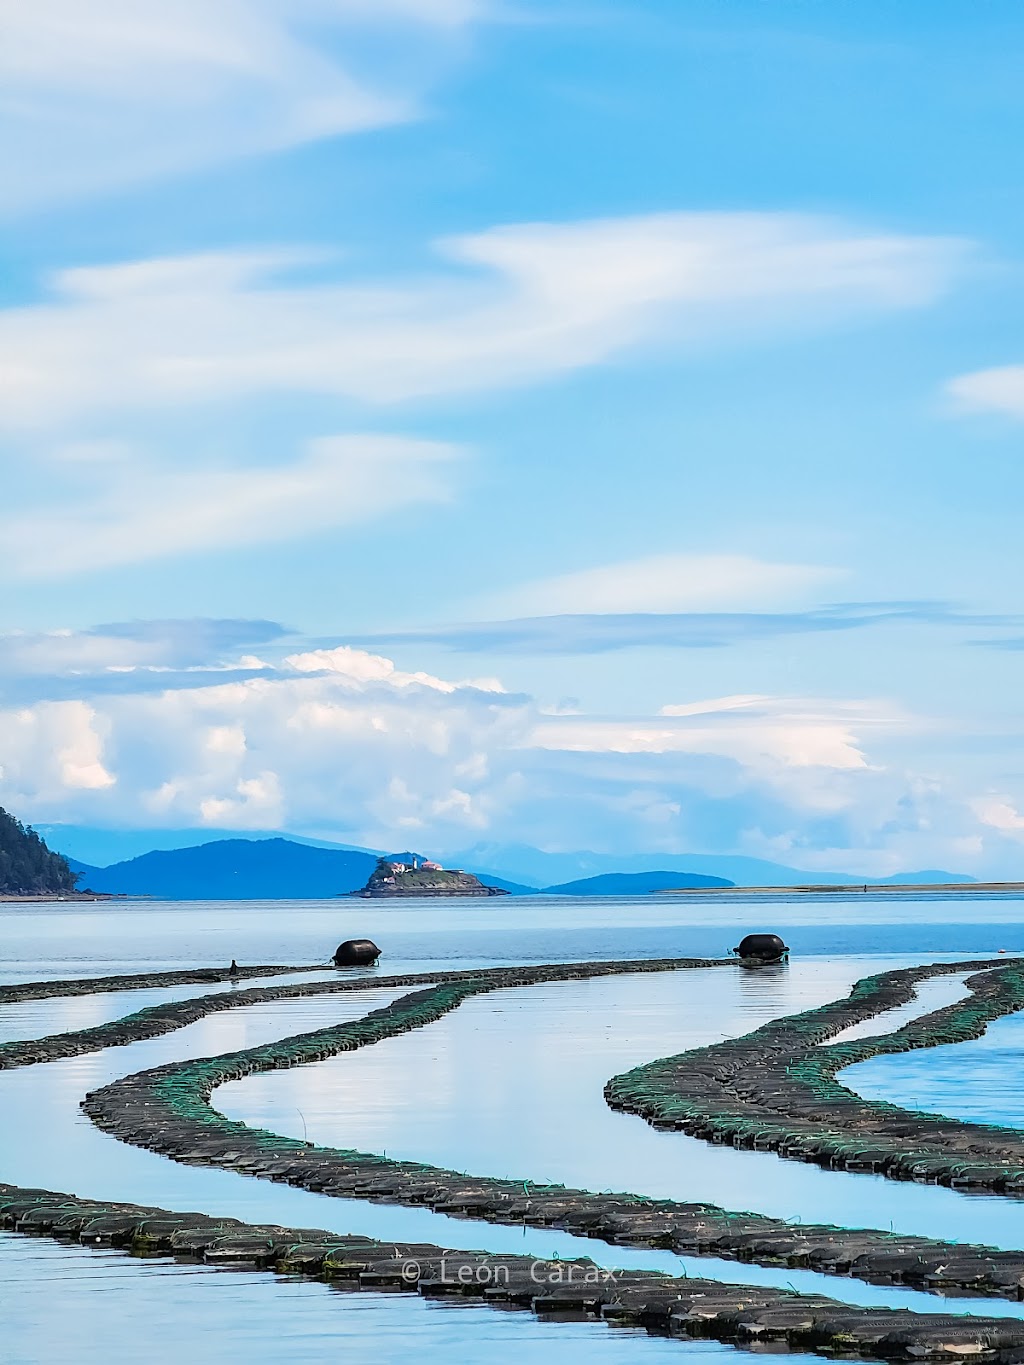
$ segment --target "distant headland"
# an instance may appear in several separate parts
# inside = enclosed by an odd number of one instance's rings
[[[63,856],[50,850],[40,835],[0,807],[0,899],[11,900],[42,898],[59,898],[72,899],[81,894],[75,891],[76,875]]]
[[[483,884],[477,877],[460,869],[445,869],[439,864],[430,860],[413,857],[410,863],[380,858],[363,888],[345,894],[367,898],[436,897],[483,897],[508,895],[508,890]]]

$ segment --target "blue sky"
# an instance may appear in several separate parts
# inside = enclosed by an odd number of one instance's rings
[[[3,14],[0,168],[0,432],[5,494],[0,522],[0,803],[37,822],[133,827],[266,828],[440,852],[500,841],[614,852],[732,852],[872,875],[934,865],[990,876],[1020,875],[1024,850],[1023,622],[1019,520],[1024,405],[1021,16],[1016,3],[588,2],[469,0],[94,0],[41,0]]]

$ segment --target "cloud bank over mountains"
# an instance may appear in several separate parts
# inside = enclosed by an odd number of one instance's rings
[[[962,791],[904,765],[900,744],[936,724],[881,701],[750,695],[668,700],[651,715],[553,714],[527,694],[505,692],[497,678],[449,678],[397,668],[389,658],[345,645],[311,648],[270,622],[199,622],[105,626],[91,632],[2,637],[3,673],[39,691],[48,675],[60,699],[9,699],[0,708],[0,802],[32,820],[135,827],[196,826],[205,829],[282,829],[376,847],[408,839],[443,853],[483,838],[549,847],[660,852],[721,851],[878,875],[952,859],[962,871],[989,870],[1011,862],[1024,842],[1024,821],[1006,794]]]

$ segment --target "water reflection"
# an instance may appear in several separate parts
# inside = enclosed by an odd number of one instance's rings
[[[314,1067],[261,1077],[218,1092],[218,1103],[248,1120],[300,1136],[418,1158],[473,1171],[522,1174],[596,1188],[629,1188],[794,1216],[1020,1245],[1020,1209],[1008,1201],[821,1171],[764,1155],[713,1148],[606,1109],[600,1092],[610,1074],[658,1056],[747,1031],[770,1018],[836,998],[861,975],[922,961],[1024,948],[1018,902],[980,901],[965,894],[934,902],[897,899],[755,903],[649,897],[606,901],[522,900],[487,906],[431,903],[372,907],[372,935],[386,950],[377,973],[582,958],[724,954],[745,929],[784,928],[795,953],[789,968],[611,979],[502,993],[472,1001],[426,1030]],[[687,1352],[690,1360],[722,1356],[726,1348],[670,1343],[587,1325],[554,1326],[478,1308],[443,1309],[414,1300],[332,1294],[322,1286],[144,1263],[0,1236],[1,1278],[18,1289],[4,1297],[4,1360],[108,1359],[111,1320],[143,1345],[137,1355],[159,1365],[190,1351],[203,1359],[261,1361],[287,1339],[289,1360],[322,1360],[339,1346],[356,1361],[521,1359],[524,1352],[567,1361]],[[326,997],[219,1014],[160,1040],[0,1075],[0,1179],[261,1221],[544,1255],[589,1253],[609,1264],[679,1267],[668,1253],[623,1252],[553,1233],[483,1226],[414,1210],[336,1200],[215,1170],[180,1166],[98,1134],[77,1107],[84,1092],[128,1072],[184,1056],[203,1056],[354,1017],[392,997],[377,987],[361,996]],[[367,906],[325,902],[153,904],[0,908],[1,980],[155,970],[220,961],[321,962],[343,938],[363,936],[369,927]],[[43,1031],[84,1026],[175,995],[168,991],[91,998],[85,1003],[38,1002]],[[903,1302],[934,1309],[937,1300],[817,1277],[799,1278],[857,1302]],[[794,1274],[697,1260],[692,1272],[786,1283]],[[1020,1305],[972,1301],[974,1311],[1020,1313]],[[5,1011],[0,1030],[20,1025]]]
[[[0,1042],[32,1039],[90,1028],[118,1019],[150,1006],[222,993],[231,994],[243,989],[338,979],[338,973],[332,970],[321,973],[289,974],[202,985],[198,984],[160,988],[147,987],[118,992],[17,1002],[0,1006]]]
[[[524,988],[477,997],[428,1027],[313,1066],[257,1076],[222,1087],[214,1094],[217,1108],[249,1123],[301,1137],[296,1111],[301,1109],[311,1140],[429,1162],[463,1171],[557,1182],[594,1190],[613,1189],[684,1200],[707,1200],[735,1210],[751,1209],[783,1218],[895,1229],[957,1240],[987,1241],[1011,1248],[1021,1245],[1021,1207],[1012,1201],[820,1169],[764,1153],[738,1152],[651,1127],[640,1119],[610,1110],[602,1097],[608,1076],[665,1055],[746,1032],[773,1017],[834,999],[867,971],[864,961],[844,959],[836,962],[794,961],[787,971],[770,974],[714,971],[611,978]]]
[[[261,1365],[286,1359],[290,1365],[318,1365],[335,1357],[355,1365],[406,1365],[410,1361],[458,1362],[462,1365],[516,1365],[528,1358],[563,1365],[614,1365],[685,1358],[687,1365],[717,1365],[725,1359],[742,1364],[748,1354],[712,1343],[679,1343],[597,1323],[545,1323],[526,1312],[498,1312],[475,1304],[432,1304],[412,1295],[341,1292],[318,1283],[145,1260],[0,1234],[0,1279],[3,1283],[3,1359],[7,1365],[38,1365],[42,1361],[73,1360],[80,1365],[107,1365],[115,1357],[144,1361],[149,1365],[179,1365],[182,1359],[217,1361],[218,1365]]]
[[[764,1014],[767,1009],[771,1018],[791,1012],[788,1002],[792,995],[789,961],[784,960],[775,962],[738,964],[737,976],[739,997],[752,1013]]]
[[[771,902],[661,896],[588,898],[518,897],[472,904],[437,901],[393,904],[339,901],[53,903],[0,906],[1,981],[159,969],[168,966],[204,966],[214,962],[324,963],[341,940],[369,935],[384,948],[381,970],[395,971],[443,962],[453,964],[543,961],[684,954],[725,956],[744,931],[784,930],[794,957],[850,955],[876,959],[899,955],[917,962],[934,958],[1024,951],[1024,929],[1020,898],[974,897],[969,890],[940,898],[861,895],[853,899],[806,896]]]
[[[421,1210],[337,1200],[215,1169],[184,1167],[100,1133],[79,1111],[80,1096],[111,1078],[167,1059],[209,1055],[324,1026],[381,1006],[403,992],[378,990],[248,1007],[202,1020],[173,1035],[106,1052],[0,1074],[0,1105],[6,1117],[0,1166],[7,1180],[29,1186],[60,1187],[53,1174],[72,1172],[75,1193],[181,1209],[195,1208],[224,1216],[463,1247],[478,1247],[547,1257],[588,1255],[604,1264],[797,1287],[867,1304],[882,1302],[928,1310],[934,1302],[915,1292],[880,1289],[802,1272],[771,1270],[645,1250],[626,1250],[548,1230],[482,1225]],[[632,1010],[640,1021],[644,1057],[657,1055],[664,1040],[664,1019],[676,1012],[674,1040],[681,1047],[700,1037],[720,1037],[720,1026],[710,1032],[709,990],[722,1003],[712,971],[649,978],[622,978],[533,988],[557,1008],[566,1030],[585,1015],[600,1022],[599,1031],[590,1030],[588,1067],[606,1076],[609,1060],[627,1055],[622,1039],[629,1037],[623,1000],[608,1013],[595,986],[632,986]],[[364,1149],[414,1156],[429,1133],[424,1120],[442,1114],[472,1126],[475,1104],[501,1121],[501,1095],[526,1112],[529,1106],[506,1072],[490,1067],[488,1084],[481,1085],[479,1068],[463,1077],[458,1066],[467,1059],[461,1049],[439,1048],[432,1027],[407,1036],[421,1038],[440,1068],[416,1067],[417,1122],[406,1152],[383,1131],[368,1132]],[[344,1057],[370,1067],[353,1086],[342,1070],[340,1083],[325,1084],[317,1066],[261,1078],[287,1082],[271,1113],[251,1117],[277,1130],[328,1141],[319,1130],[323,1116],[374,1111],[383,1122],[393,1113],[396,1093],[388,1083],[388,1069],[374,1064],[381,1045]],[[551,1164],[582,1147],[594,1160],[606,1157],[603,1133],[586,1131],[573,1143],[557,1127],[545,1134],[546,1151],[519,1153],[514,1169],[533,1178],[558,1179]],[[566,1054],[555,1030],[535,1036],[531,1054],[553,1079],[587,1051],[579,1036]],[[494,995],[496,1016],[523,1017],[518,990]],[[733,1031],[743,1031],[770,1010],[763,1000],[732,1017]],[[590,1186],[622,1188],[637,1183],[626,1154],[613,1179]],[[995,1304],[993,1312],[1016,1314],[1014,1304]],[[467,1160],[459,1169],[486,1170],[480,1162]],[[479,1040],[484,1054],[490,1054],[491,1040],[483,1033]],[[215,1098],[220,1108],[232,1087],[223,1087]],[[819,982],[815,991],[827,994],[836,985]],[[339,1145],[352,1145],[351,1136],[338,1132]]]
[[[895,1031],[911,1020],[943,1008],[969,995],[965,982],[970,973],[957,973],[924,980],[915,986],[913,999],[906,1004],[880,1013],[833,1036],[826,1045],[882,1035]],[[844,1072],[843,1081],[847,1083],[848,1071]]]

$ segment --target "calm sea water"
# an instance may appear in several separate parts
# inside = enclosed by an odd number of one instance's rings
[[[429,1160],[461,1170],[715,1202],[789,1218],[882,1226],[1019,1247],[1024,1217],[1013,1202],[821,1171],[763,1154],[726,1152],[609,1111],[600,1093],[608,1076],[649,1059],[747,1031],[770,1018],[833,999],[866,973],[915,962],[1024,950],[1024,901],[955,895],[938,899],[900,897],[708,902],[667,898],[379,904],[328,902],[62,904],[0,907],[0,981],[226,962],[325,963],[340,939],[370,934],[385,950],[379,968],[365,972],[368,991],[225,1012],[160,1040],[0,1075],[0,1180],[231,1216],[543,1256],[587,1253],[599,1261],[806,1287],[856,1302],[935,1307],[936,1299],[821,1277],[610,1248],[554,1233],[495,1228],[424,1212],[334,1200],[223,1172],[183,1167],[100,1135],[77,1109],[86,1089],[161,1061],[239,1048],[362,1014],[395,996],[372,983],[387,972],[572,959],[723,954],[751,929],[779,930],[794,949],[790,966],[756,973],[703,971],[532,987],[476,998],[426,1029],[321,1064],[223,1086],[213,1102],[232,1116],[311,1140]],[[401,1360],[626,1359],[720,1356],[725,1348],[663,1342],[597,1325],[538,1324],[530,1315],[424,1304],[412,1296],[357,1296],[261,1276],[187,1269],[0,1235],[4,1361],[109,1360],[132,1334],[133,1357],[176,1361],[188,1350],[214,1361],[321,1361],[336,1351],[357,1362]],[[978,1044],[870,1062],[843,1077],[861,1091],[975,1118],[1020,1123],[1021,1024],[1008,1019]],[[201,993],[188,987],[0,1007],[0,1040],[80,1028],[156,1002]],[[916,1010],[936,1008],[963,989],[951,979],[927,986]],[[1022,1314],[1019,1305],[972,1302],[953,1305],[962,1310]]]
[[[1024,1057],[1024,1016],[1017,1015],[995,1021],[982,1038],[955,1047],[949,1046],[860,1064],[847,1070],[843,1081],[867,1097],[911,1104],[915,1108],[966,1120],[1024,1127],[1024,1077],[1021,1064]]]

